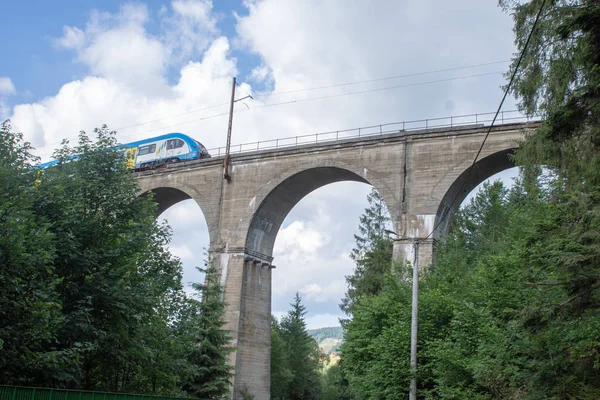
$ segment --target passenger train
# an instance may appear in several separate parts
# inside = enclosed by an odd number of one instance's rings
[[[126,164],[128,168],[138,170],[158,167],[173,162],[201,159],[211,157],[207,150],[201,143],[186,135],[181,133],[170,133],[156,137],[120,145],[116,148],[122,150],[124,156],[127,156]],[[45,169],[51,166],[59,164],[59,160],[54,160],[40,165],[37,168]],[[78,156],[72,156],[67,160],[70,161],[78,158]]]

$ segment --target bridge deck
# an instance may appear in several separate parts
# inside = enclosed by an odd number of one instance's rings
[[[482,123],[477,124],[409,130],[401,130],[363,134],[359,137],[331,139],[323,139],[310,143],[304,143],[296,145],[280,145],[276,147],[259,149],[260,150],[250,149],[240,152],[232,153],[229,158],[233,161],[242,161],[259,159],[267,157],[277,157],[301,153],[319,152],[334,149],[403,141],[409,138],[416,140],[429,139],[438,137],[471,135],[484,134],[489,126]],[[183,161],[175,164],[168,164],[152,170],[135,172],[134,176],[138,177],[155,174],[170,173],[184,169],[188,170],[212,166],[223,163],[224,155],[217,155],[207,159]],[[509,130],[516,130],[524,128],[534,128],[540,125],[540,121],[507,123],[495,125],[492,129],[491,133]]]

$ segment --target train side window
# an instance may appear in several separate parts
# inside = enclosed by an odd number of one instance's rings
[[[154,153],[156,149],[156,144],[150,144],[152,145],[140,146],[139,148],[138,155],[143,155],[147,154]]]
[[[185,143],[183,140],[177,139],[169,139],[167,143],[167,150],[169,150],[183,147]]]

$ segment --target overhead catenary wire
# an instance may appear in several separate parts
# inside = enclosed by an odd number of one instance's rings
[[[266,108],[290,104],[340,97],[366,93],[410,87],[459,80],[485,76],[502,74],[501,71],[487,73],[442,79],[431,81],[420,82],[403,85],[399,85],[374,89],[323,96],[288,101],[275,103],[271,103],[253,106],[252,109],[248,109],[236,110],[237,113],[250,111],[262,108]],[[192,120],[161,127],[136,133],[136,135],[140,135],[151,132],[200,121],[227,115],[229,114],[226,112]]]
[[[262,108],[267,108],[289,104],[305,102],[363,94],[388,90],[432,84],[479,77],[502,74],[502,71],[496,71],[486,73],[440,79],[436,80],[412,83],[408,84],[389,86],[378,88],[314,97],[257,105],[253,105],[251,108],[246,105],[247,109],[237,110],[237,113],[251,111]],[[120,139],[131,137],[183,125],[228,115],[229,113],[225,112],[176,123],[151,129],[120,136]],[[229,103],[222,103],[199,109],[193,110],[187,112],[142,123],[115,129],[112,130],[118,131],[144,125],[190,114],[197,112],[214,108],[228,104]],[[41,149],[60,145],[60,142],[45,145]],[[474,66],[458,67],[447,70],[454,70],[472,67]],[[422,75],[434,72],[412,74],[415,75]],[[41,152],[43,156],[52,152]],[[492,64],[495,63],[488,63],[484,64],[479,64],[476,66]],[[388,78],[383,78],[380,80],[392,79],[392,77]],[[335,85],[339,87],[344,85]],[[316,88],[306,89],[311,90]]]
[[[405,74],[387,77],[342,83],[301,89],[277,92],[262,94],[257,94],[253,97],[260,98],[269,97],[297,93],[340,87],[356,85],[360,84],[377,82],[389,80],[420,76],[438,73],[447,72],[480,67],[484,66],[495,65],[508,62],[511,60],[503,60],[501,61],[497,61],[464,66],[421,72]]]
[[[496,72],[491,72],[479,74],[441,79],[429,81],[413,83],[401,85],[397,85],[373,89],[329,95],[287,101],[275,103],[269,103],[252,107],[255,109],[260,108],[265,108],[282,105],[326,99],[374,92],[404,88],[451,81],[467,79],[471,78],[502,74],[502,71],[494,71]]]
[[[145,125],[152,123],[159,122],[165,120],[187,115],[202,111],[230,104],[226,102],[224,103],[217,104],[210,106],[206,107],[192,110],[186,112],[165,117],[128,126],[113,129],[119,131]]]
[[[429,233],[425,239],[429,239],[449,215],[453,207],[461,193],[482,151],[500,112],[518,71],[536,27],[546,2],[546,0],[543,0],[525,44],[518,59],[508,84],[505,89],[503,96],[496,112],[475,157],[464,178],[450,205],[446,210],[434,227],[432,231]]]

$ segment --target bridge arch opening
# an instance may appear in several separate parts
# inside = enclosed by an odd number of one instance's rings
[[[308,169],[290,176],[274,188],[266,197],[255,213],[250,224],[246,242],[246,249],[271,258],[276,237],[285,218],[296,204],[307,195],[315,190],[332,183],[347,181],[370,184],[366,179],[349,170],[335,167],[319,167]]]
[[[172,206],[182,201],[193,199],[190,195],[183,191],[179,189],[171,187],[158,187],[146,191],[141,194],[141,196],[147,196],[152,192],[153,199],[158,205],[158,209],[157,211],[159,216],[168,209]]]
[[[307,320],[309,327],[339,326],[338,318],[343,317],[339,305],[346,291],[346,276],[352,274],[355,265],[349,255],[355,245],[354,234],[358,232],[359,218],[368,206],[367,196],[374,186],[367,179],[349,170],[331,167],[321,167],[303,171],[287,178],[273,189],[258,208],[251,222],[246,244],[246,251],[262,257],[274,257],[273,263],[277,266],[271,273],[272,286],[270,302],[273,314],[279,318],[287,311],[295,293],[299,292],[308,308]]]
[[[168,246],[171,254],[181,259],[184,290],[191,295],[194,291],[191,283],[202,283],[204,279],[204,274],[196,268],[203,267],[207,257],[206,253],[210,243],[210,235],[205,216],[199,204],[187,193],[183,190],[171,187],[158,187],[142,193],[142,196],[147,196],[152,192],[154,201],[158,204],[157,219],[161,222],[166,222],[170,227],[172,231],[171,241]]]
[[[485,181],[502,178],[501,173],[505,171],[510,170],[507,176],[515,176],[517,169],[511,157],[515,149],[508,149],[490,155],[476,162],[470,173],[468,168],[454,181],[447,191],[440,204],[437,211],[434,226],[438,226],[433,235],[433,239],[440,239],[445,237],[449,233],[454,215],[466,199],[474,195]]]

